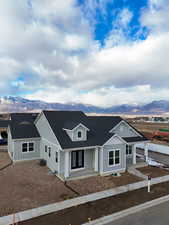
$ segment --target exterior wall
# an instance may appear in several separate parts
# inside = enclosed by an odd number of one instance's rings
[[[44,158],[47,162],[47,166],[54,172],[58,172],[59,174],[60,169],[58,163],[59,165],[60,159],[60,150],[61,148],[59,143],[50,126],[44,114],[42,113],[40,117],[38,119],[35,124],[40,134],[41,138],[40,150],[41,154],[41,158]],[[55,160],[56,152],[58,152],[58,162],[57,164]],[[49,158],[49,148],[51,148],[51,155]],[[47,154],[45,151],[45,146],[47,146]]]
[[[14,150],[13,159],[14,161],[27,160],[40,159],[40,139],[27,139],[23,140],[23,139],[21,140],[13,140],[14,146]],[[34,144],[34,151],[32,152],[22,152],[22,143],[24,143],[25,142],[33,142]]]
[[[14,149],[14,141],[12,139],[10,130],[8,127],[8,154],[10,155],[11,159],[13,159]]]
[[[75,129],[73,131],[73,141],[74,141],[85,140],[83,141],[87,140],[87,131],[85,127],[84,129],[84,127],[80,125],[81,126],[79,126]],[[81,131],[82,133],[82,137],[80,138],[78,138],[78,132]]]
[[[52,171],[53,172],[58,172],[58,162],[56,164],[56,152],[58,152],[58,160],[59,162],[59,152],[57,146],[53,144],[48,142],[47,140],[43,140],[41,143],[41,157],[46,160],[47,164],[47,165]],[[51,154],[49,158],[49,155],[49,147],[51,150]],[[45,152],[45,146],[47,146],[47,152]]]
[[[105,145],[103,148],[103,157],[102,159],[101,152],[100,152],[99,156],[100,160],[100,164],[103,163],[103,171],[100,171],[101,174],[107,173],[120,170],[125,170],[126,168],[126,145],[124,144],[115,144],[111,145]],[[109,166],[109,151],[112,150],[116,150],[114,149],[119,149],[120,151],[120,165]]]
[[[116,126],[118,127],[111,132],[118,134],[120,137],[135,137],[139,135],[134,131],[133,130],[130,126],[122,122],[119,126]]]
[[[73,141],[83,141],[87,140],[87,132],[86,128],[81,125],[79,125],[76,129],[72,130],[66,130],[66,131],[68,135],[71,139]],[[82,137],[80,138],[78,138],[78,132],[81,131],[82,135]]]

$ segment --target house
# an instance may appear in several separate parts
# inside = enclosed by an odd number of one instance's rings
[[[134,147],[136,143],[147,143],[148,139],[119,116],[88,116],[80,111],[42,111],[39,115],[27,114],[15,114],[11,115],[11,121],[8,130],[8,151],[11,158],[14,162],[25,160],[42,159],[46,160],[47,165],[57,176],[63,180],[72,179],[75,177],[83,177],[97,175],[106,175],[118,172],[123,172],[131,165],[136,163],[136,148]]]

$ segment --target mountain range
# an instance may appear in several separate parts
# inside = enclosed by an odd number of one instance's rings
[[[113,113],[120,114],[160,114],[169,112],[169,101],[164,100],[154,101],[150,103],[142,105],[134,105],[124,104],[105,108],[103,107],[99,107],[91,105],[72,103],[63,104],[59,103],[49,103],[44,101],[36,100],[29,100],[21,97],[7,96],[2,96],[4,97],[0,97],[0,112],[2,113],[19,112],[34,111],[49,110],[80,110],[86,113],[92,113],[109,114]]]

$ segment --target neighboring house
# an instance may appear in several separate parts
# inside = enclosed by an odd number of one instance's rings
[[[137,143],[147,143],[148,139],[139,132],[120,117],[118,116],[88,116],[79,111],[44,111],[34,117],[32,114],[16,114],[11,116],[11,122],[8,131],[8,151],[10,156],[14,162],[17,161],[33,159],[45,159],[49,168],[60,178],[64,180],[70,179],[76,177],[81,177],[97,175],[106,175],[118,172],[124,172],[128,166],[136,163],[136,150],[134,146]]]

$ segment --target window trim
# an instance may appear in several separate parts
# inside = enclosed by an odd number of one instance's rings
[[[35,152],[35,142],[33,141],[29,141],[31,142],[21,142],[21,151],[23,154],[26,153],[30,153]],[[33,151],[29,151],[29,144],[32,143],[33,143]],[[27,144],[27,151],[23,152],[23,144]]]
[[[121,165],[121,150],[119,149],[111,149],[109,150],[108,151],[108,167],[113,167]],[[116,158],[115,155],[115,151],[119,151],[119,163],[117,164],[115,163],[111,165],[109,163],[109,154],[110,152],[114,152],[114,163]]]

